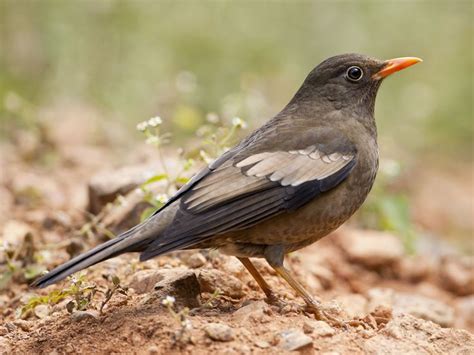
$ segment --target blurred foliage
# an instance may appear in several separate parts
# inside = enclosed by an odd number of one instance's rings
[[[123,1],[1,0],[0,8],[0,119],[4,138],[15,127],[35,126],[32,121],[39,120],[44,111],[22,114],[14,113],[18,102],[29,102],[41,108],[72,101],[97,109],[108,125],[117,120],[131,128],[139,119],[156,113],[171,118],[167,124],[177,139],[187,137],[205,121],[205,113],[214,111],[228,119],[234,116],[244,117],[254,128],[282,108],[311,69],[325,57],[346,52],[358,52],[384,58],[413,55],[423,58],[425,63],[388,79],[381,91],[377,105],[377,114],[381,135],[382,149],[393,151],[406,149],[471,159],[473,129],[472,118],[472,74],[473,70],[472,31],[472,1],[295,1],[280,2],[260,1]]]
[[[390,160],[382,160],[380,166],[376,182],[366,202],[357,213],[357,222],[366,228],[396,232],[394,233],[402,239],[406,253],[412,254],[416,252],[415,247],[417,234],[411,218],[410,204],[407,196],[393,188],[401,172],[401,168],[398,162]]]

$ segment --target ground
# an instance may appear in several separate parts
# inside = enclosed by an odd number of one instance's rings
[[[97,197],[97,183],[86,187],[99,170],[119,171],[108,159],[110,153],[102,147],[78,146],[67,148],[68,144],[63,143],[60,157],[55,157],[54,168],[32,162],[38,149],[7,145],[3,147],[0,193],[2,202],[0,217],[3,247],[0,259],[3,274],[0,297],[0,353],[31,354],[96,353],[102,354],[121,353],[153,354],[170,353],[283,353],[295,350],[305,353],[337,354],[350,353],[385,353],[474,354],[474,277],[472,260],[427,238],[419,243],[424,246],[414,255],[408,255],[398,237],[389,233],[344,227],[317,243],[288,257],[287,264],[293,273],[322,304],[328,313],[344,322],[344,326],[318,320],[301,309],[303,302],[262,260],[256,260],[256,265],[286,305],[278,306],[266,304],[264,295],[237,259],[222,255],[215,251],[193,251],[179,252],[139,264],[137,255],[127,255],[109,260],[90,269],[81,280],[82,292],[76,300],[72,294],[57,302],[51,300],[53,290],[71,289],[69,280],[43,290],[28,288],[29,278],[43,266],[51,268],[108,237],[99,227],[124,228],[123,215],[130,217],[129,208],[122,213],[123,206],[107,211],[99,222],[84,211]],[[31,296],[48,295],[48,299],[35,307],[25,308]],[[86,285],[94,286],[95,294],[87,299]]]

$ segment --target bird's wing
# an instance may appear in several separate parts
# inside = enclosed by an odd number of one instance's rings
[[[306,134],[304,139],[297,141],[293,144],[286,142],[283,150],[259,149],[244,149],[237,154],[232,154],[209,168],[180,194],[178,210],[171,225],[145,249],[140,258],[144,260],[174,250],[188,247],[218,235],[247,228],[281,213],[294,211],[320,194],[333,188],[346,178],[356,162],[357,153],[351,142],[341,137],[334,138],[334,134],[319,136],[323,142],[315,143],[315,136]],[[296,149],[286,149],[292,145]]]

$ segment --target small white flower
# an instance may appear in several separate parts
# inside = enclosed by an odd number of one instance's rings
[[[142,122],[141,122],[137,124],[136,128],[138,131],[143,132],[148,128],[148,122],[146,121]]]
[[[232,125],[238,128],[243,128],[244,130],[247,126],[247,123],[245,121],[238,117],[234,117],[232,120]]]
[[[152,127],[157,127],[162,124],[162,120],[161,117],[158,116],[150,118],[148,121],[147,120],[149,126]]]
[[[173,306],[175,302],[175,298],[172,296],[166,296],[166,298],[162,300],[162,304],[165,306]]]

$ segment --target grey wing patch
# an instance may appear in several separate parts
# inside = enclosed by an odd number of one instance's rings
[[[309,181],[324,179],[340,170],[350,163],[354,158],[354,154],[344,154],[337,152],[329,154],[325,154],[319,150],[316,146],[312,145],[304,149],[285,152],[284,151],[266,152],[253,155],[237,163],[236,166],[243,169],[245,175],[250,178],[267,176],[270,181],[278,182],[283,186],[298,186]]]
[[[233,160],[228,160],[194,186],[182,201],[188,211],[194,213],[200,213],[228,202],[275,186],[291,186],[296,187],[310,181],[323,180],[341,170],[353,160],[355,154],[347,154],[337,153],[326,154],[317,149],[314,144],[304,149],[288,151],[265,152],[252,155],[235,164]]]
[[[192,190],[183,200],[184,204],[189,211],[195,213],[199,213],[228,201],[262,190],[268,185],[269,181],[258,177],[244,175],[241,170],[233,166],[231,162],[226,162],[196,186]]]

